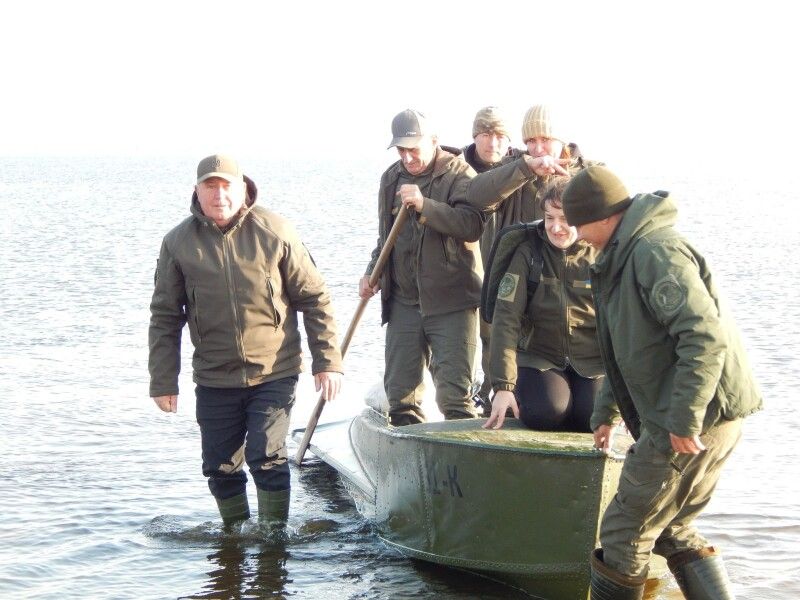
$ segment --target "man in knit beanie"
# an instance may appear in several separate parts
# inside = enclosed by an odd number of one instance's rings
[[[498,107],[488,106],[480,109],[474,117],[472,131],[473,143],[461,149],[464,157],[477,173],[482,173],[501,165],[501,161],[507,157],[516,158],[522,155],[521,151],[510,146],[510,134],[505,114]],[[480,319],[480,333],[482,352],[481,365],[484,376],[476,397],[476,403],[482,407],[484,416],[491,415],[491,383],[488,376],[489,358],[489,345],[491,325]],[[484,271],[496,233],[495,224],[495,213],[487,216],[487,224],[481,237],[480,246]]]
[[[692,524],[710,500],[723,466],[740,439],[743,419],[761,408],[762,401],[735,324],[722,306],[705,260],[675,229],[677,209],[667,192],[630,196],[623,182],[610,170],[597,164],[575,174],[562,196],[563,209],[569,223],[577,228],[578,236],[601,251],[592,269],[591,282],[597,317],[597,336],[607,377],[595,400],[591,423],[596,447],[608,452],[612,430],[621,417],[637,441],[626,455],[617,493],[601,519],[600,547],[591,553],[591,598],[641,598],[652,551],[664,557],[687,599],[733,598],[721,555]]]
[[[495,237],[502,227],[518,223],[531,222],[543,216],[537,200],[538,191],[553,175],[570,175],[585,167],[587,163],[577,151],[577,145],[565,143],[559,126],[553,119],[549,106],[538,104],[528,109],[523,120],[522,135],[528,152],[514,154],[504,157],[500,166],[487,173],[479,173],[470,186],[467,201],[480,210],[496,214],[494,230]]]
[[[501,159],[500,164],[482,171],[476,168],[479,174],[471,183],[466,201],[485,213],[486,225],[480,242],[485,271],[492,246],[503,228],[514,224],[531,222],[544,217],[537,195],[553,176],[574,173],[586,165],[579,153],[571,154],[570,148],[578,149],[574,144],[565,145],[561,138],[560,130],[551,117],[550,109],[545,105],[533,105],[527,112],[523,120],[522,132],[527,152],[514,149]],[[481,335],[484,350],[488,352],[491,325],[481,321]],[[490,411],[490,402],[485,398],[491,391],[486,387],[492,383],[485,378],[479,394],[481,403]],[[488,357],[485,353],[482,362],[485,371],[488,366]],[[480,111],[476,117],[476,125],[482,115]]]
[[[461,149],[465,159],[477,173],[481,173],[499,165],[501,160],[510,152],[510,136],[505,116],[500,109],[494,106],[487,106],[479,110],[475,116],[473,123],[472,132],[473,143]]]

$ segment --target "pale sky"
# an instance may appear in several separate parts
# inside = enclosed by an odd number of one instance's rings
[[[4,4],[0,49],[4,74],[0,108],[0,155],[71,155],[202,156],[218,150],[267,158],[388,156],[389,124],[395,113],[409,107],[419,109],[437,124],[442,143],[461,147],[471,141],[471,124],[476,110],[489,104],[504,109],[512,125],[512,142],[521,148],[520,122],[526,109],[537,102],[550,104],[567,138],[577,142],[590,158],[624,162],[666,160],[695,165],[710,160],[770,161],[790,154],[798,134],[796,77],[798,52],[797,19],[788,13],[790,3],[769,0],[757,2],[518,2],[357,1],[303,2],[172,0],[125,2],[27,0]]]

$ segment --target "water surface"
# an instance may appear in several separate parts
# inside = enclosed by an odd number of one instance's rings
[[[475,576],[406,559],[383,545],[354,507],[332,471],[315,460],[294,471],[289,538],[284,542],[264,538],[252,523],[236,534],[224,533],[200,470],[199,435],[194,417],[187,335],[178,414],[160,413],[147,395],[147,327],[155,261],[163,234],[187,215],[195,160],[3,159],[0,191],[5,211],[0,227],[0,404],[2,411],[0,486],[0,595],[4,598],[432,598],[515,598],[516,592]],[[635,190],[671,189],[679,198],[681,228],[710,261],[740,325],[767,403],[767,410],[747,420],[745,433],[699,526],[724,551],[734,588],[740,598],[791,600],[800,597],[800,477],[793,445],[800,422],[795,406],[800,362],[798,235],[786,218],[794,202],[789,186],[775,180],[752,186],[733,177],[703,175],[668,179],[644,177],[629,184]],[[358,305],[356,287],[377,238],[377,184],[383,163],[268,163],[242,158],[247,173],[259,184],[262,202],[293,220],[329,284],[343,332]],[[345,394],[324,412],[322,421],[342,419],[361,410],[363,396],[382,377],[383,345],[377,302],[370,303],[348,352]],[[304,427],[316,398],[310,378],[303,375],[292,427]],[[656,593],[655,598],[680,597],[671,583]]]

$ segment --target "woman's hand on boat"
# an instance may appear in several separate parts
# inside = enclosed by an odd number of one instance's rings
[[[501,428],[504,422],[508,408],[511,408],[514,417],[519,418],[519,409],[513,392],[506,390],[499,390],[494,395],[492,401],[492,410],[490,416],[482,427],[487,428],[497,429]]]
[[[359,296],[363,299],[368,299],[375,295],[379,291],[380,287],[379,283],[374,286],[375,287],[370,287],[369,282],[369,277],[364,275],[359,282]]]
[[[178,395],[165,395],[161,396],[153,397],[153,399],[156,404],[162,411],[167,412],[177,412],[177,407]]]
[[[341,388],[342,373],[337,372],[321,372],[314,375],[315,385],[316,392],[322,392],[322,396],[327,402],[333,401]]]

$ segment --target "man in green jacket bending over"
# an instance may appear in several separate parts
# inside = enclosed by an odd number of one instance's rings
[[[605,166],[592,166],[576,174],[562,195],[567,222],[577,227],[578,236],[600,251],[592,270],[591,280],[597,319],[597,333],[606,374],[604,385],[597,397],[591,421],[596,447],[607,450],[612,427],[620,415],[637,440],[626,456],[617,494],[602,517],[600,547],[591,554],[591,599],[641,598],[651,551],[664,556],[688,600],[732,598],[721,556],[693,526],[693,521],[709,502],[722,468],[741,436],[742,419],[761,408],[762,402],[736,328],[722,305],[704,258],[673,229],[678,211],[666,192],[630,196],[623,183]]]
[[[340,389],[342,368],[330,298],[323,280],[293,227],[280,216],[256,204],[257,188],[230,156],[212,155],[199,162],[190,216],[167,234],[162,243],[151,306],[149,341],[150,395],[161,410],[176,413],[177,403],[181,329],[187,323],[194,348],[193,367],[196,386],[196,413],[201,432],[203,471],[225,524],[250,518],[243,464],[247,462],[257,488],[260,522],[280,527],[288,516],[290,476],[285,444],[302,358],[297,312],[301,311],[313,362],[312,369],[317,389],[330,402]]]

